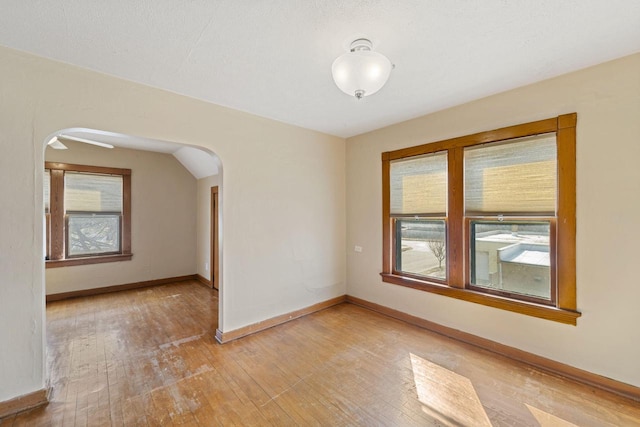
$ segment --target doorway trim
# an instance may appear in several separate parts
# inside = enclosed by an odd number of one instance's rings
[[[218,208],[219,204],[218,197],[218,186],[213,186],[211,189],[211,228],[211,235],[210,242],[211,246],[210,250],[211,260],[211,282],[214,289],[219,290],[219,234],[218,230],[219,226],[218,219],[219,215]]]

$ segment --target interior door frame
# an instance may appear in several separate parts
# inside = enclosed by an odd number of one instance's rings
[[[219,290],[219,247],[218,218],[219,214],[218,209],[219,204],[218,197],[218,186],[213,186],[211,189],[211,207],[210,214],[211,222],[210,226],[211,232],[210,242],[211,246],[210,250],[211,260],[211,284],[214,289]]]

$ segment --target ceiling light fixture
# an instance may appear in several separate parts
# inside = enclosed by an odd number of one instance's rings
[[[372,51],[372,44],[370,40],[362,38],[351,42],[350,51],[340,56],[333,62],[332,69],[333,78],[338,88],[349,95],[354,96],[358,99],[374,94],[382,88],[387,81],[393,66],[387,57],[379,53]]]

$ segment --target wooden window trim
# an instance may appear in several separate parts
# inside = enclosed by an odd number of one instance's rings
[[[101,174],[112,175],[116,175],[131,176],[131,169],[116,168],[96,166],[84,165],[71,164],[55,162],[45,162],[45,169],[51,169],[74,172],[92,173]]]
[[[50,260],[46,261],[46,268],[55,268],[82,265],[106,263],[112,262],[127,261],[132,259],[133,255],[131,254],[110,254],[108,255],[81,257],[77,257],[59,260]]]
[[[576,202],[575,198],[576,178],[575,162],[576,156],[576,133],[577,113],[572,113],[553,118],[532,122],[392,151],[382,153],[382,169],[383,265],[381,275],[383,281],[424,291],[544,319],[575,325],[581,313],[577,311],[576,294],[576,251],[575,246],[576,224]],[[555,240],[549,244],[555,246],[555,259],[551,261],[556,280],[555,305],[548,305],[481,292],[468,288],[468,269],[466,261],[468,257],[468,232],[464,209],[463,148],[471,146],[535,135],[545,133],[556,133],[558,174],[558,205],[554,223]],[[393,270],[394,249],[393,219],[390,213],[390,161],[436,152],[444,150],[448,152],[448,165],[447,262],[448,276],[447,285],[423,278],[398,273]]]
[[[45,162],[45,169],[49,169],[51,174],[50,185],[50,211],[48,217],[48,245],[49,259],[45,263],[46,268],[52,268],[132,260],[131,240],[131,170],[127,169],[53,162]],[[123,200],[121,224],[121,252],[116,254],[111,253],[103,255],[77,256],[65,258],[65,242],[66,238],[65,227],[66,221],[64,203],[64,175],[67,171],[72,172],[91,173],[123,176]]]

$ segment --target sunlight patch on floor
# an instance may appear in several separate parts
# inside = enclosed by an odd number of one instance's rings
[[[470,379],[429,361],[414,354],[410,353],[411,365],[418,398],[423,405],[422,411],[445,426],[460,426],[491,427],[492,424],[476,391]],[[531,405],[523,403],[532,418],[526,421],[536,422],[542,427],[577,427],[576,425]]]
[[[410,354],[414,379],[419,400],[424,405],[423,409],[426,413],[447,426],[456,426],[460,425],[482,427],[492,427],[491,423],[470,380],[467,378],[413,354]]]
[[[574,424],[553,415],[527,404],[525,405],[529,410],[541,427],[578,427]]]

